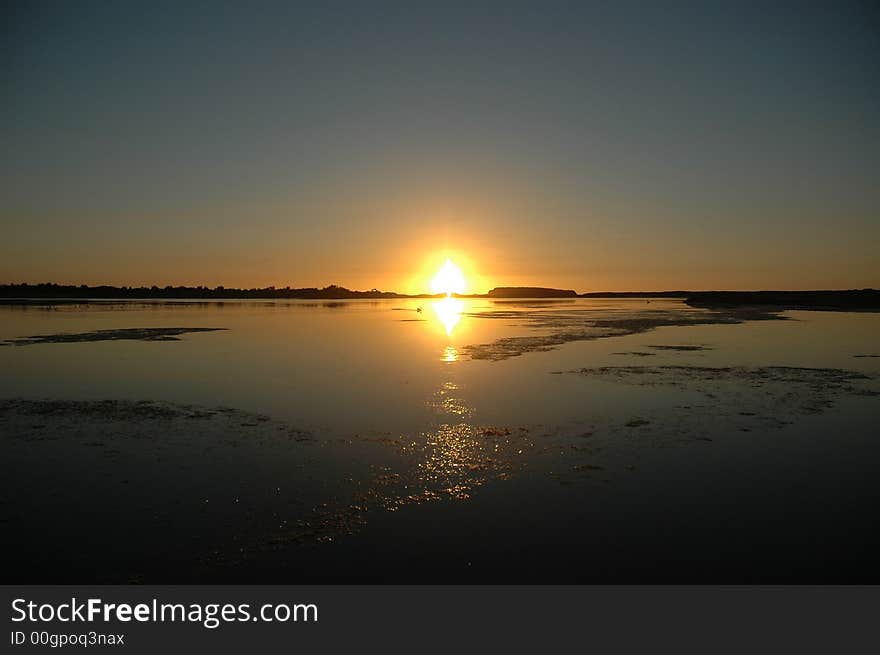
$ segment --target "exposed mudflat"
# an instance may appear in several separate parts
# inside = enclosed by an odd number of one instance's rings
[[[161,327],[159,328],[128,328],[92,331],[79,333],[60,333],[22,337],[2,342],[2,345],[24,346],[29,345],[53,343],[75,343],[120,340],[161,341],[180,341],[179,336],[190,333],[218,331],[226,330],[226,328],[210,327]]]
[[[788,320],[777,312],[748,309],[738,309],[719,311],[695,310],[645,310],[638,312],[629,311],[619,313],[589,309],[537,309],[528,312],[500,310],[471,314],[477,318],[514,321],[530,331],[539,330],[545,333],[502,338],[490,343],[468,345],[461,349],[462,354],[473,359],[498,361],[521,355],[528,352],[549,351],[569,342],[631,335],[650,331],[660,327],[724,324],[735,324],[757,320]],[[682,346],[648,346],[659,349],[696,350],[707,349],[701,345],[686,345]]]
[[[648,347],[656,350],[667,351],[690,352],[704,351],[713,349],[712,347],[704,344],[685,344],[681,345],[649,345]]]

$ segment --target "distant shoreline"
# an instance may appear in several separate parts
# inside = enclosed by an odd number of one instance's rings
[[[0,305],[42,304],[66,304],[70,302],[164,300],[220,301],[225,300],[288,300],[425,299],[443,298],[443,294],[404,294],[379,290],[357,291],[334,285],[322,288],[280,288],[272,287],[243,289],[219,287],[147,287],[67,285],[47,284],[14,284],[0,285]],[[485,294],[453,294],[460,298],[509,299],[656,298],[681,299],[690,306],[704,308],[759,307],[780,309],[802,309],[826,311],[880,311],[880,290],[872,289],[850,290],[768,291],[690,291],[684,290],[640,292],[589,292],[579,294],[575,291],[540,287],[498,287]]]

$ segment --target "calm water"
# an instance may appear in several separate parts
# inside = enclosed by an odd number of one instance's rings
[[[623,336],[604,336],[640,317],[698,318],[712,313],[692,310],[677,301],[632,299],[553,302],[429,301],[146,303],[0,307],[0,339],[130,328],[217,327],[225,330],[182,334],[179,341],[109,340],[0,346],[0,398],[54,401],[125,401],[115,423],[90,403],[7,407],[0,423],[5,435],[3,521],[19,554],[14,569],[30,580],[41,570],[48,581],[271,581],[720,582],[877,582],[875,523],[878,396],[880,315],[789,311],[782,320],[667,326]],[[160,402],[183,414],[165,416],[123,409]]]

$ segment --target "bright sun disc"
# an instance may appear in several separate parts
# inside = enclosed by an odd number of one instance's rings
[[[460,268],[448,258],[433,279],[431,283],[432,293],[437,294],[442,293],[447,295],[464,293],[466,286],[466,282]]]

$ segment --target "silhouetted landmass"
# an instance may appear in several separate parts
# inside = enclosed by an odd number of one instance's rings
[[[792,310],[837,311],[880,311],[880,291],[873,289],[855,290],[766,291],[689,291],[685,290],[641,292],[589,292],[578,295],[584,298],[682,298],[690,306],[710,309],[753,308],[771,309],[775,311]]]
[[[573,290],[564,290],[540,287],[497,287],[487,292],[486,297],[493,298],[554,298],[577,297],[577,293]]]
[[[685,302],[690,306],[705,308],[758,307],[771,307],[782,310],[855,311],[880,311],[880,290],[863,289],[857,290],[778,291],[766,291],[748,292],[726,291],[699,292],[690,294]]]
[[[62,300],[111,299],[325,299],[339,300],[348,299],[425,298],[440,297],[444,294],[404,294],[373,289],[366,291],[354,291],[338,285],[331,285],[321,288],[266,287],[249,289],[199,286],[194,287],[182,286],[148,287],[68,285],[42,283],[38,284],[12,284],[0,285],[0,299],[41,299]],[[577,297],[575,290],[562,290],[539,287],[498,287],[485,294],[454,294],[461,297],[518,298],[544,298]]]
[[[677,291],[658,291],[640,292],[636,291],[630,292],[590,292],[579,294],[579,297],[590,298],[685,298],[696,293],[692,291],[679,290]]]
[[[149,287],[66,285],[44,283],[42,284],[14,284],[0,285],[0,298],[26,299],[31,298],[56,299],[358,299],[405,298],[411,296],[390,292],[385,292],[374,289],[367,291],[355,291],[336,285],[332,285],[322,288],[293,288],[289,287],[277,288],[273,286],[261,288],[239,289],[220,286],[212,288],[203,286],[190,287],[182,286]]]
[[[439,297],[444,294],[404,294],[380,290],[357,291],[334,285],[318,288],[269,287],[248,289],[198,286],[153,286],[147,287],[42,284],[0,284],[0,304],[23,304],[30,300],[57,303],[89,300],[146,299],[199,299],[222,300],[249,299],[304,299],[323,300],[428,298]],[[778,310],[793,309],[839,311],[880,311],[880,291],[872,289],[852,290],[785,291],[711,291],[591,292],[579,294],[575,291],[541,287],[497,287],[485,294],[458,295],[464,297],[501,299],[532,298],[682,298],[691,306],[705,308],[768,307]]]

